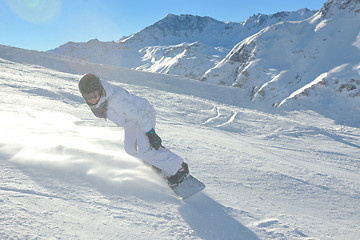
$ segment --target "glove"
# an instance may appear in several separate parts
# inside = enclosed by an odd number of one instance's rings
[[[151,146],[157,150],[161,147],[161,143],[162,141],[160,137],[156,134],[154,129],[151,129],[150,131],[145,134],[148,136],[150,144],[151,144]]]

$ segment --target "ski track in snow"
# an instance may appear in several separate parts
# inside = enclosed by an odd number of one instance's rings
[[[215,126],[217,127],[221,127],[232,123],[234,120],[237,114],[237,112],[233,112],[229,119],[229,117],[228,116],[221,113],[222,108],[217,107],[213,106],[215,107],[210,111],[212,112],[216,112],[216,116],[208,119],[204,122],[201,124],[206,125],[211,124],[212,126],[214,122],[218,122],[219,124]],[[207,111],[202,111],[205,112]]]
[[[205,191],[185,201],[179,200],[155,174],[138,160],[127,155],[122,148],[122,130],[109,122],[95,119],[77,92],[77,74],[66,73],[34,65],[21,64],[1,59],[0,84],[2,95],[0,107],[1,120],[0,157],[0,198],[1,210],[0,239],[232,239],[359,239],[360,235],[358,228],[360,193],[359,159],[360,147],[360,128],[337,124],[332,120],[311,111],[297,111],[285,113],[264,112],[223,102],[213,95],[206,98],[206,88],[198,94],[188,93],[187,82],[181,83],[171,76],[166,76],[158,80],[150,74],[148,79],[142,80],[143,73],[129,72],[137,81],[114,82],[150,100],[158,112],[158,131],[166,146],[186,159],[192,173],[207,185]],[[105,66],[96,66],[110,80],[121,79],[127,72],[113,69],[108,73]],[[227,89],[219,87],[219,94],[225,94]]]

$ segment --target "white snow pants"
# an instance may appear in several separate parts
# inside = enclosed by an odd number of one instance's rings
[[[152,147],[146,134],[136,123],[128,122],[124,127],[125,131],[124,144],[125,151],[129,154],[142,160],[166,172],[171,175],[174,175],[181,167],[183,159],[169,150],[161,147],[157,150]]]

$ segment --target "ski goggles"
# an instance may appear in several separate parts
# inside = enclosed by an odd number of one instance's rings
[[[82,95],[85,100],[88,101],[92,99],[95,99],[99,97],[100,95],[100,91],[98,90],[95,91],[87,94],[83,93],[85,94],[82,94]]]

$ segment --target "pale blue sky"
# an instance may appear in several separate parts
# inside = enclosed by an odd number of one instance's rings
[[[190,14],[202,16],[209,16],[221,21],[242,22],[252,15],[258,13],[271,14],[281,11],[295,11],[305,7],[311,10],[319,10],[327,0],[199,0],[74,0],[0,0],[0,44],[23,48],[43,51],[55,48],[69,41],[78,42],[84,42],[96,38],[102,41],[116,41],[125,36],[135,33],[154,23],[170,13],[175,14]]]

